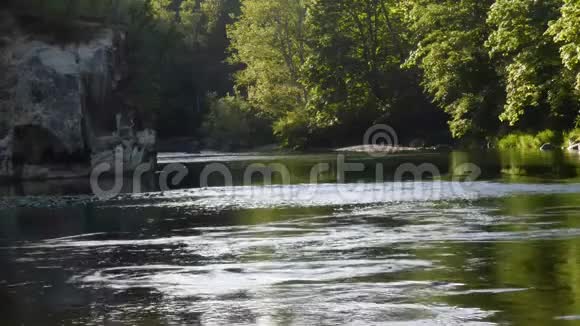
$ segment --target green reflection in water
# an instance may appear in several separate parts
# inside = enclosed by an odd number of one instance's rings
[[[509,216],[510,222],[489,225],[488,231],[512,233],[528,232],[529,236],[522,239],[507,239],[503,241],[457,242],[448,242],[435,249],[429,250],[429,254],[435,254],[449,269],[432,271],[419,277],[429,279],[443,279],[468,285],[468,289],[483,290],[480,294],[473,291],[453,296],[440,297],[439,300],[453,305],[482,307],[486,310],[499,311],[492,320],[500,322],[505,321],[518,325],[546,325],[567,322],[554,319],[559,317],[580,315],[580,238],[573,236],[564,239],[534,240],[532,232],[546,230],[556,234],[580,227],[580,195],[551,195],[549,196],[516,196],[487,202],[486,206],[493,208],[498,216]],[[502,289],[521,289],[521,291],[501,292]],[[493,293],[490,289],[498,289],[497,293]],[[440,255],[442,251],[451,255]]]
[[[526,325],[578,324],[578,320],[566,322],[555,318],[580,314],[580,194],[551,194],[529,195],[514,194],[499,199],[459,200],[424,203],[395,203],[361,206],[302,207],[205,211],[194,205],[159,205],[151,200],[148,205],[133,207],[85,205],[81,206],[0,209],[0,260],[4,267],[0,272],[0,311],[7,325],[30,324],[59,325],[66,321],[84,324],[103,324],[104,319],[94,321],[93,316],[110,315],[128,324],[192,323],[206,315],[235,322],[237,317],[254,322],[258,319],[256,310],[265,310],[276,324],[290,324],[310,314],[323,320],[330,312],[344,309],[344,320],[377,317],[360,313],[362,304],[384,310],[383,321],[398,320],[412,321],[433,316],[437,306],[498,312],[487,319],[493,322]],[[363,163],[370,171],[351,173],[345,182],[375,181],[373,167],[381,163],[387,177],[400,162],[434,163],[447,178],[467,176],[471,171],[461,167],[466,163],[475,163],[481,168],[484,180],[546,183],[579,181],[580,157],[563,153],[453,152],[444,154],[396,155],[379,158],[356,155],[347,155],[347,161]],[[239,292],[207,297],[192,295],[178,300],[158,292],[170,286],[181,289],[180,278],[158,284],[137,285],[128,289],[109,289],[105,281],[91,286],[71,283],[72,277],[89,275],[107,268],[156,266],[199,267],[202,271],[177,273],[185,278],[208,274],[217,276],[203,279],[209,282],[226,278],[254,281],[274,275],[280,279],[259,289],[252,286]],[[335,155],[325,154],[265,161],[285,163],[291,174],[293,183],[309,182],[312,165],[327,162],[331,168],[320,176],[320,182],[332,182],[338,176]],[[115,270],[114,278],[138,283],[148,276],[165,276],[163,270],[134,273]],[[235,179],[241,180],[242,170],[253,162],[230,162]],[[395,312],[391,310],[406,304],[421,304],[426,308]],[[204,304],[213,306],[202,313],[190,311]],[[44,240],[79,235],[83,237],[48,242]],[[327,299],[334,300],[328,306],[315,306],[316,302]],[[430,263],[405,267],[409,261]],[[25,313],[31,307],[41,312],[35,315]],[[224,272],[224,264],[240,265]],[[48,246],[41,248],[26,248],[26,244]],[[64,247],[49,247],[56,242]],[[308,274],[318,268],[322,273]],[[275,175],[274,183],[282,181]]]

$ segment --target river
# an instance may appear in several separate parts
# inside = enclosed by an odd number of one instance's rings
[[[380,158],[356,153],[341,157],[335,153],[274,155],[268,154],[161,155],[161,169],[180,163],[190,173],[160,192],[158,182],[146,193],[127,193],[107,199],[93,196],[88,185],[75,183],[33,183],[0,187],[0,317],[3,325],[386,325],[572,325],[580,323],[580,156],[562,153],[477,152],[391,154]],[[258,177],[243,178],[249,167],[284,167],[269,180]],[[232,180],[216,172],[200,182],[199,177],[210,163],[215,168],[227,168]],[[346,167],[357,171],[339,172],[341,164],[363,163]],[[323,163],[313,175],[313,167]],[[404,164],[404,173],[396,172]]]

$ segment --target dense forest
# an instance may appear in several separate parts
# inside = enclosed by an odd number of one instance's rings
[[[196,136],[205,146],[224,149],[239,149],[277,142],[291,148],[326,147],[360,143],[365,130],[375,123],[385,123],[395,127],[404,142],[422,138],[427,143],[453,142],[468,146],[535,147],[547,142],[560,145],[578,141],[580,120],[580,0],[166,0],[13,0],[9,7],[22,15],[33,14],[56,26],[79,20],[93,20],[126,30],[129,36],[132,76],[127,95],[137,107],[151,113],[162,137]]]

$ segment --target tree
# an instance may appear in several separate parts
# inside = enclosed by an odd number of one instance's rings
[[[225,27],[230,21],[229,15],[237,10],[238,0],[146,0],[135,4],[131,11],[131,18],[128,26],[131,45],[130,53],[132,77],[129,87],[129,97],[135,106],[154,115],[161,137],[194,136],[202,122],[202,116],[210,104],[205,99],[206,93],[217,92],[222,95],[231,90],[232,86],[228,81],[232,68],[224,62],[228,42],[225,33]]]
[[[492,1],[484,0],[441,1],[437,0],[412,0],[406,4],[406,20],[413,35],[413,41],[416,46],[406,63],[406,67],[419,67],[422,72],[422,85],[427,93],[432,97],[434,102],[444,109],[450,116],[449,126],[454,137],[458,138],[468,135],[481,136],[498,128],[497,111],[503,97],[499,88],[499,79],[495,72],[494,67],[483,45],[490,33],[486,23],[487,13]]]
[[[580,1],[576,0],[564,0],[564,4],[561,8],[561,15],[559,19],[552,24],[548,30],[548,35],[553,36],[555,42],[557,42],[560,46],[560,54],[564,66],[576,75],[575,86],[576,90],[580,93],[580,32],[579,28],[580,24]]]
[[[359,0],[347,1],[317,0],[312,3],[309,21],[312,26],[309,40],[312,53],[308,60],[306,80],[311,93],[309,108],[313,113],[314,123],[320,127],[332,126],[367,110],[376,118],[396,105],[403,85],[409,86],[408,79],[399,67],[406,55],[404,50],[407,46],[398,3],[392,0]]]
[[[497,0],[491,8],[489,15],[488,22],[493,29],[486,43],[491,56],[499,60],[498,71],[503,77],[506,93],[506,100],[503,111],[499,116],[502,121],[507,122],[511,127],[519,123],[521,128],[531,127],[537,127],[547,123],[556,124],[567,124],[577,109],[573,99],[573,77],[569,70],[564,69],[559,58],[558,48],[553,39],[546,31],[551,21],[556,20],[559,14],[559,9],[562,4],[561,0]]]
[[[305,40],[306,30],[306,5],[305,0],[274,0],[270,1],[252,0],[244,0],[242,4],[241,16],[228,30],[228,34],[231,41],[232,62],[244,64],[244,68],[235,75],[238,91],[247,94],[248,100],[266,114],[276,117],[282,117],[288,112],[304,106],[307,99],[307,91],[300,82],[301,72],[308,50]]]

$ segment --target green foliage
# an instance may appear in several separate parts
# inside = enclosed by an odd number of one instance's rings
[[[560,146],[562,143],[562,135],[557,133],[552,130],[545,130],[540,132],[535,135],[527,133],[521,133],[519,132],[510,134],[500,139],[498,143],[498,148],[504,150],[509,150],[513,149],[522,150],[537,150],[544,144],[549,143],[555,146]]]
[[[326,0],[277,0],[273,1],[243,0],[240,18],[228,29],[232,52],[230,63],[240,63],[244,67],[235,76],[237,91],[247,97],[254,107],[275,121],[275,133],[286,146],[299,147],[310,145],[317,138],[323,142],[322,146],[331,146],[336,139],[346,139],[345,135],[357,135],[359,140],[367,128],[373,124],[396,116],[398,111],[421,110],[427,103],[417,84],[416,72],[400,68],[409,48],[409,36],[403,20],[403,1],[378,0],[374,1],[357,0],[345,2]],[[335,138],[332,130],[339,130],[343,132]]]
[[[557,133],[552,130],[547,129],[538,133],[535,137],[540,144],[540,146],[544,144],[549,143],[554,145],[558,145],[562,144],[562,135],[561,133]]]
[[[305,23],[306,7],[306,0],[273,0],[269,1],[255,0],[244,0],[242,4],[241,14],[237,21],[228,29],[232,52],[231,62],[245,65],[243,69],[236,74],[236,86],[240,92],[247,94],[248,100],[263,112],[275,118],[283,117],[287,112],[302,108],[306,102],[306,91],[300,82],[302,66],[306,57],[308,49],[304,37],[307,27]]]
[[[575,86],[576,90],[580,92],[580,32],[579,28],[580,24],[580,1],[576,0],[564,0],[564,5],[560,8],[561,16],[550,27],[547,32],[549,35],[553,36],[554,40],[560,45],[560,54],[564,66],[572,72],[576,74],[576,79]]]
[[[513,133],[515,134],[510,134],[500,139],[498,143],[498,148],[504,150],[517,149],[521,150],[532,149],[536,149],[540,146],[533,135],[529,134],[517,133]]]
[[[575,144],[580,143],[580,129],[577,128],[564,133],[563,139],[564,137],[564,145],[567,146]]]
[[[495,133],[499,125],[489,117],[522,129],[548,127],[563,129],[570,128],[579,108],[578,98],[574,91],[578,71],[576,50],[579,40],[577,36],[578,2],[555,0],[536,1],[532,0],[458,1],[413,0],[408,2],[406,18],[416,46],[405,65],[411,67],[419,67],[423,72],[422,84],[427,92],[451,116],[450,126],[454,136],[459,137],[474,133],[484,134]],[[560,42],[561,61],[556,42]]]
[[[283,117],[274,123],[274,133],[280,141],[282,146],[295,149],[299,149],[303,148],[307,145],[310,132],[310,117],[303,111],[297,110],[299,111],[290,111]]]
[[[230,151],[249,148],[268,144],[273,142],[273,138],[270,126],[271,122],[260,118],[248,102],[238,97],[227,96],[220,99],[214,94],[209,96],[209,111],[202,127],[205,145],[210,148]]]
[[[270,1],[254,0],[244,0],[242,4],[241,14],[236,22],[228,28],[228,35],[231,41],[231,53],[230,62],[243,65],[243,69],[235,74],[236,88],[239,93],[245,94],[249,102],[265,117],[275,122],[274,128],[279,139],[287,145],[303,144],[304,135],[301,131],[308,130],[309,120],[296,117],[305,117],[304,111],[308,101],[309,93],[303,82],[304,71],[303,67],[310,51],[306,38],[310,27],[306,20],[308,0],[274,0]]]
[[[560,119],[573,111],[574,101],[572,75],[563,69],[558,53],[558,48],[546,31],[550,22],[557,18],[562,1],[558,0],[535,1],[531,0],[497,0],[492,7],[489,15],[488,22],[494,29],[486,43],[491,55],[499,60],[498,71],[503,75],[506,89],[506,103],[499,119],[515,126],[528,111],[535,109],[544,111],[543,120],[550,119]],[[554,25],[554,32],[558,28]]]
[[[229,21],[229,14],[237,8],[237,0],[142,0],[133,7],[127,28],[131,44],[129,51],[133,77],[129,86],[129,96],[133,104],[150,115],[154,115],[161,137],[186,136],[195,136],[201,123],[203,113],[208,110],[205,98],[206,93],[211,92],[227,93],[231,88],[228,78],[232,68],[223,62],[226,56],[227,40],[225,36],[225,26]]]
[[[307,60],[304,80],[310,92],[308,107],[313,125],[325,128],[341,123],[350,123],[345,118],[354,118],[352,112],[373,111],[376,118],[403,103],[409,90],[413,90],[413,82],[409,83],[410,75],[400,69],[400,65],[406,55],[405,50],[408,46],[402,19],[402,13],[399,1],[388,1],[384,0],[370,1],[355,0],[349,1],[317,0],[310,6],[308,22],[310,26],[309,43],[313,51]]]
[[[130,39],[129,53],[132,78],[126,86],[127,102],[156,118],[161,136],[196,136],[207,112],[203,130],[206,136],[228,148],[253,146],[251,129],[256,124],[274,133],[284,145],[294,148],[318,145],[327,147],[360,140],[368,127],[377,123],[389,123],[409,138],[430,137],[442,128],[437,123],[446,118],[452,135],[464,142],[478,143],[509,128],[515,132],[498,142],[505,148],[535,148],[546,142],[561,143],[561,131],[576,127],[580,119],[580,0],[267,0],[10,0],[10,5],[18,11],[51,23],[37,29],[55,30],[61,25],[68,34],[79,20],[126,30]],[[522,130],[546,130],[536,135],[518,133]],[[206,101],[206,93],[218,93]],[[223,96],[234,91],[236,97]]]
[[[495,130],[497,123],[488,121],[487,117],[496,116],[497,106],[496,102],[502,97],[498,89],[498,78],[486,51],[482,46],[489,32],[485,22],[491,1],[472,0],[460,1],[417,0],[409,1],[405,17],[417,48],[412,52],[405,65],[409,67],[419,67],[423,73],[422,85],[427,93],[433,97],[434,101],[450,115],[449,125],[454,136],[458,138],[485,130]]]

